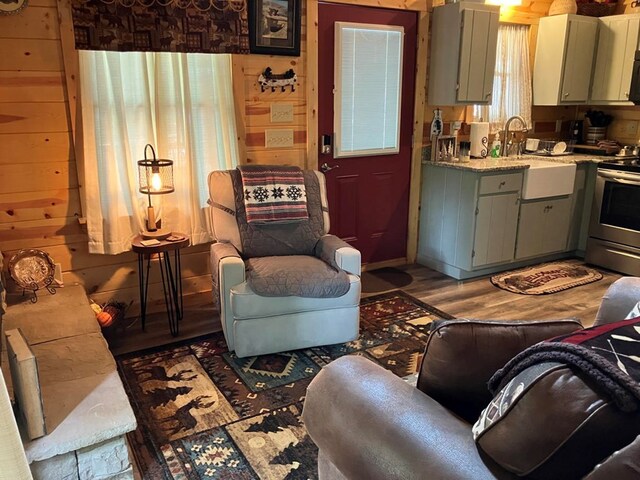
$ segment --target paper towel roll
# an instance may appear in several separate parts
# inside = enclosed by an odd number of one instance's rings
[[[471,157],[478,158],[483,158],[487,157],[489,149],[489,122],[472,122],[470,125],[470,140],[471,144],[470,153]]]

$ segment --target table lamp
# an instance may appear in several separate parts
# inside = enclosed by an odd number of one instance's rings
[[[157,159],[155,151],[151,144],[146,144],[144,151],[144,160],[137,161],[139,173],[139,191],[148,196],[148,203],[146,229],[140,235],[145,239],[152,239],[163,240],[170,236],[172,232],[157,228],[156,220],[154,210],[151,199],[152,195],[168,194],[174,191],[173,176],[173,161],[166,159]],[[147,157],[148,148],[152,153],[153,157],[150,161]]]

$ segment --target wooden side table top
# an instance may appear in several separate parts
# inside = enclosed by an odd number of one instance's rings
[[[190,246],[190,241],[187,235],[177,232],[172,232],[172,236],[180,236],[184,239],[175,241],[160,240],[160,244],[146,246],[140,243],[143,239],[141,235],[136,236],[132,241],[132,249],[135,253],[142,254],[152,254],[176,250]]]

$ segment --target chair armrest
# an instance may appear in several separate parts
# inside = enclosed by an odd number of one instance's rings
[[[640,299],[640,278],[636,277],[624,277],[617,280],[612,284],[604,295],[599,309],[597,313],[594,325],[595,326],[618,321],[625,319],[625,318]]]
[[[233,245],[229,243],[215,243],[211,245],[211,267],[214,299],[217,299],[217,303],[220,313],[220,319],[230,351],[234,349],[233,326],[233,316],[230,299],[230,294],[231,288],[245,281],[245,265],[239,253]]]
[[[334,465],[346,478],[361,479],[404,479],[445,478],[449,480],[512,478],[494,465],[484,463],[473,441],[470,425],[456,417],[432,399],[390,372],[370,361],[358,356],[345,356],[324,367],[308,387],[303,414],[303,421],[311,437],[318,446],[323,456]]]
[[[552,337],[570,333],[583,328],[578,319],[570,319],[547,321],[512,321],[458,319],[432,322],[431,333],[427,341],[418,381],[418,388],[446,407],[470,422],[474,422],[493,397],[487,388],[487,382],[496,371],[501,368],[514,356],[533,344]]]
[[[359,251],[348,244],[348,243],[333,235],[325,235],[319,239],[315,247],[315,256],[321,259],[335,268],[344,270],[349,273],[360,276],[361,272],[361,256]]]

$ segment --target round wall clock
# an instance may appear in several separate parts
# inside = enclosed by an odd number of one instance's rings
[[[0,0],[0,15],[15,14],[19,12],[27,6],[27,0]]]

